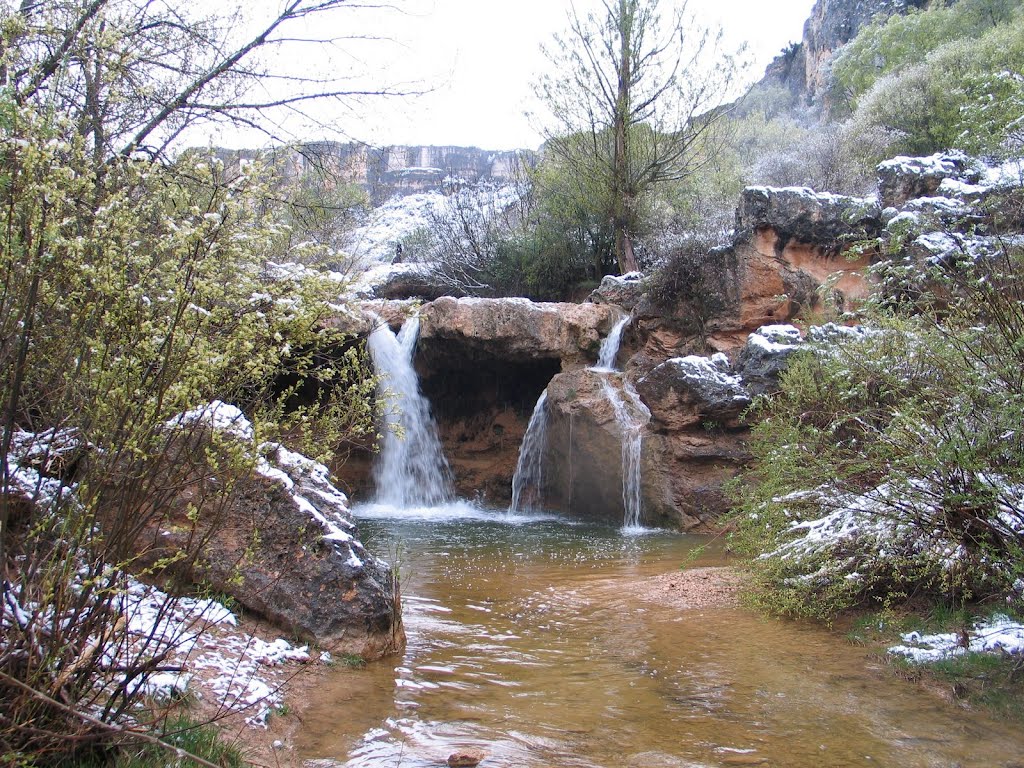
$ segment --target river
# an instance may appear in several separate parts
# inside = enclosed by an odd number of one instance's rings
[[[805,768],[828,766],[968,767],[1019,766],[1024,747],[1022,729],[959,708],[896,678],[881,660],[834,634],[806,624],[768,619],[734,607],[683,611],[640,599],[629,584],[688,565],[722,564],[721,544],[700,537],[658,532],[632,534],[550,518],[513,517],[458,504],[441,509],[393,511],[386,507],[356,508],[364,543],[399,564],[409,644],[403,657],[332,673],[305,714],[297,747],[302,757],[353,768],[416,768],[442,765],[451,752],[472,747],[487,754],[482,768],[592,768],[763,765]]]

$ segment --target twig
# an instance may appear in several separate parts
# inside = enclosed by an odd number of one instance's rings
[[[115,733],[127,735],[176,753],[180,757],[185,757],[206,768],[222,768],[217,765],[183,749],[169,744],[157,737],[150,734],[103,721],[60,702],[4,672],[0,672],[0,679],[28,693],[32,696],[49,705],[57,708],[101,729]]]

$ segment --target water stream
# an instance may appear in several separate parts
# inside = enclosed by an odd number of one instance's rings
[[[625,315],[618,320],[609,333],[602,341],[599,350],[599,356],[597,364],[591,370],[603,372],[609,372],[617,370],[615,364],[619,349],[621,345],[621,339],[625,326],[630,322],[630,315]]]
[[[625,327],[631,319],[627,314],[618,320],[600,346],[598,364],[589,370],[601,375],[602,392],[611,405],[621,434],[622,452],[622,473],[623,527],[628,531],[640,531],[643,513],[642,496],[642,445],[643,429],[650,419],[650,413],[629,381],[617,369],[615,363],[621,343],[621,338]]]
[[[377,374],[382,377],[382,386],[392,399],[387,410],[380,451],[374,466],[375,502],[389,507],[402,508],[440,504],[453,498],[451,471],[443,453],[428,401],[422,395],[412,361],[419,330],[419,317],[414,315],[405,322],[397,336],[379,317],[367,343]]]
[[[617,376],[623,392],[629,401],[628,406],[608,374],[602,378],[602,391],[611,404],[621,432],[622,468],[622,496],[624,513],[623,526],[627,531],[641,529],[642,513],[642,445],[643,429],[650,418],[650,413],[630,383],[621,374]]]
[[[377,552],[399,551],[409,645],[402,658],[334,672],[315,692],[318,702],[302,716],[301,756],[348,768],[423,768],[440,765],[456,749],[479,748],[488,755],[481,768],[699,768],[751,765],[811,768],[877,765],[905,768],[1010,768],[1024,752],[1022,730],[951,705],[898,677],[865,650],[815,627],[763,618],[738,609],[681,610],[639,598],[635,586],[654,574],[674,571],[704,539],[670,534],[623,536],[620,530],[440,507],[415,519],[380,516],[359,521],[363,536]],[[722,562],[713,543],[696,564]]]
[[[521,452],[512,511],[494,511],[453,499],[449,471],[411,363],[418,325],[413,318],[396,337],[382,322],[369,341],[374,361],[398,405],[375,472],[377,500],[354,509],[364,543],[400,567],[408,645],[402,658],[334,672],[315,689],[295,746],[320,768],[426,768],[440,765],[457,749],[479,749],[486,754],[485,768],[708,768],[750,764],[804,768],[863,766],[1013,768],[1024,751],[1024,732],[976,712],[966,712],[895,677],[882,661],[824,631],[731,608],[683,610],[660,599],[647,580],[689,564],[719,564],[725,557],[712,541],[677,534],[582,525],[537,511],[540,502],[527,490],[541,482],[546,397],[539,399]],[[624,376],[612,370],[623,323],[615,328],[601,354],[603,387],[623,430],[623,493],[627,527],[640,521],[640,433],[646,410]]]
[[[543,479],[543,465],[548,417],[546,406],[547,400],[546,389],[538,400],[533,411],[520,448],[518,459],[512,482],[512,499],[510,509],[512,513],[538,511],[542,506],[541,494]]]

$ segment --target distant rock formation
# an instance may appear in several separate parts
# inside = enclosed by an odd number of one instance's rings
[[[788,48],[768,65],[764,77],[752,90],[769,90],[772,86],[781,87],[791,94],[795,104],[805,106],[819,105],[825,102],[828,66],[836,50],[851,40],[876,16],[886,17],[927,6],[929,0],[817,0],[804,26],[802,40]]]
[[[360,143],[325,142],[305,143],[293,148],[269,150],[217,150],[217,155],[227,164],[242,164],[260,159],[279,166],[287,178],[294,178],[310,172],[325,171],[331,178],[363,186],[375,206],[393,196],[440,190],[446,185],[473,184],[483,181],[505,183],[514,180],[521,168],[535,161],[535,154],[527,150],[492,151],[471,147],[441,146],[402,146],[374,147]]]

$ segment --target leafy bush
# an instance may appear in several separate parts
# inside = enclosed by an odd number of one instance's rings
[[[925,10],[915,10],[876,21],[863,28],[854,39],[838,52],[832,64],[831,78],[835,96],[855,107],[862,95],[868,92],[879,79],[906,69],[923,60],[932,52],[950,42],[983,37],[996,27],[1011,26],[1019,22],[1021,10],[1017,0],[961,0],[950,5],[934,4]]]
[[[231,399],[255,418],[264,437],[298,428],[319,441],[315,453],[328,452],[342,435],[369,429],[371,380],[363,374],[357,354],[333,356],[343,337],[320,324],[339,288],[299,266],[276,264],[273,246],[280,229],[258,169],[229,179],[219,165],[188,157],[173,165],[113,157],[98,163],[73,123],[29,105],[6,104],[2,112],[10,118],[0,139],[5,168],[0,183],[0,266],[5,278],[0,300],[0,459],[0,760],[44,763],[120,741],[126,718],[139,718],[145,682],[167,655],[167,639],[134,628],[125,616],[126,572],[135,567],[133,540],[146,523],[159,518],[184,490],[164,482],[172,466],[180,477],[197,476],[195,509],[228,496],[236,473],[249,471],[258,458],[216,439],[196,456],[191,435],[167,428],[178,414],[216,399]],[[312,379],[323,385],[313,400],[292,408],[301,383]],[[203,542],[195,540],[181,557],[192,557]],[[281,386],[281,376],[291,374],[295,384]]]
[[[894,16],[883,24],[868,27],[837,55],[833,73],[835,81],[848,92],[853,113],[850,129],[855,136],[870,137],[880,131],[888,137],[886,154],[924,155],[955,148],[977,153],[999,154],[1019,143],[1024,107],[1019,73],[1024,69],[1024,24],[1019,9],[1000,2],[963,1],[949,8],[939,7],[907,16]]]
[[[1010,595],[1019,600],[1024,583],[1024,350],[1024,254],[1002,243],[993,255],[973,255],[966,251],[926,267],[931,288],[907,314],[881,303],[871,310],[874,332],[834,332],[789,366],[779,395],[758,402],[752,446],[757,462],[740,487],[737,546],[750,556],[756,582],[755,601],[781,612],[822,616],[872,600],[891,601],[922,593],[958,600]]]

